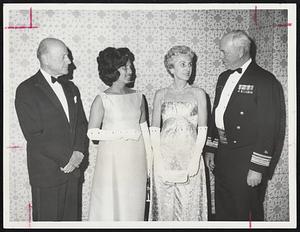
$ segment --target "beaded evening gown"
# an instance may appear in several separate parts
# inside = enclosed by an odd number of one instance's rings
[[[139,121],[141,114],[140,108],[142,99],[142,94],[138,93],[134,93],[122,95],[113,95],[102,93],[100,94],[105,110],[102,128],[108,135],[109,139],[100,141],[98,147],[98,152],[96,161],[91,194],[89,218],[90,221],[140,221],[144,220],[147,175],[146,166],[146,156],[143,139],[140,128]]]
[[[196,100],[192,96],[185,95],[181,98],[179,93],[175,96],[168,97],[168,89],[166,87],[164,100],[161,103],[162,126],[160,142],[160,146],[161,156],[154,159],[151,192],[152,199],[150,209],[150,220],[157,221],[207,221],[207,205],[206,182],[205,176],[204,161],[200,153],[199,155],[199,168],[197,174],[182,181],[182,177],[188,169],[190,162],[197,135],[197,125],[198,109]],[[167,182],[163,181],[163,176],[168,174],[158,168],[161,165],[165,171],[172,170],[174,175],[171,179],[174,179],[174,182]]]

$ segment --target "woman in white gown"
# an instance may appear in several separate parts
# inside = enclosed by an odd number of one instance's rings
[[[146,190],[147,172],[146,150],[150,150],[149,137],[149,133],[146,121],[145,108],[145,101],[141,93],[126,87],[126,84],[131,82],[133,55],[127,48],[128,53],[124,52],[124,48],[120,49],[109,47],[100,52],[97,60],[100,79],[110,87],[96,97],[91,108],[88,130],[88,137],[94,141],[100,139],[98,152],[96,161],[91,194],[89,216],[89,221],[140,221],[144,220]]]
[[[152,125],[150,129],[150,134],[152,142],[154,158],[153,173],[151,181],[151,193],[150,220],[157,221],[207,221],[207,202],[206,185],[204,163],[201,153],[206,139],[207,127],[207,119],[206,96],[205,92],[199,88],[190,86],[188,83],[192,72],[192,64],[194,53],[189,47],[183,46],[175,46],[169,50],[165,57],[165,65],[168,72],[173,78],[173,82],[169,87],[158,90],[155,95],[153,104]]]

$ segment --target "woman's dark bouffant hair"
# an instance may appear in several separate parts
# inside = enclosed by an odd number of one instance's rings
[[[117,49],[113,47],[109,47],[99,52],[97,59],[99,76],[100,78],[106,85],[111,86],[113,82],[117,81],[120,75],[119,71],[118,70],[120,67],[125,66],[128,60],[134,61],[134,56],[130,51],[128,48],[121,48]]]
[[[135,57],[133,53],[126,47],[124,47],[116,49],[119,51],[122,56],[128,56],[129,59],[132,63],[135,59]]]

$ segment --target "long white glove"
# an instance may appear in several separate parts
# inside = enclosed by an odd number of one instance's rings
[[[201,158],[202,153],[204,145],[205,145],[207,133],[207,126],[201,126],[203,127],[198,127],[198,134],[196,139],[195,146],[192,152],[192,156],[189,164],[188,171],[189,176],[193,176],[196,175],[199,169],[199,165]]]
[[[91,140],[98,140],[98,142],[101,138],[101,135],[102,133],[100,129],[98,128],[90,128],[92,129],[88,129],[87,134],[88,138]]]
[[[162,162],[160,159],[161,156],[160,151],[160,128],[158,127],[151,127],[149,128],[150,134],[151,144],[152,148],[153,160],[155,166],[154,169],[158,169],[158,170],[162,171]]]
[[[147,164],[147,169],[148,177],[150,177],[151,173],[153,158],[151,146],[151,142],[150,137],[148,126],[146,121],[142,123],[141,122],[140,126],[144,142],[146,152]]]
[[[160,151],[160,128],[158,127],[151,127],[149,128],[151,141],[152,148],[154,153],[159,153]]]
[[[88,129],[87,135],[90,140],[112,140],[125,139],[125,140],[129,139],[138,140],[141,134],[141,132],[140,131],[135,129],[119,130],[105,130],[97,128],[92,128]]]

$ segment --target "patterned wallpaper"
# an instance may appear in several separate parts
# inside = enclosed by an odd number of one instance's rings
[[[39,27],[35,29],[9,30],[9,76],[9,87],[6,93],[9,107],[7,113],[9,120],[9,142],[12,147],[5,151],[9,157],[9,221],[27,221],[29,216],[29,204],[31,200],[31,194],[26,163],[26,143],[21,132],[16,115],[14,104],[15,91],[18,84],[32,75],[38,70],[39,64],[36,58],[36,51],[39,41],[46,37],[55,37],[63,40],[73,53],[74,61],[77,68],[74,73],[74,83],[80,88],[85,111],[88,118],[91,104],[95,96],[107,87],[98,79],[96,58],[99,51],[109,46],[123,47],[127,46],[135,55],[136,59],[135,63],[137,75],[135,88],[145,94],[149,105],[149,109],[151,113],[153,97],[156,90],[169,85],[172,80],[166,71],[163,62],[164,55],[170,47],[180,44],[188,45],[196,52],[198,59],[196,70],[196,78],[194,84],[204,89],[213,101],[215,84],[218,76],[224,69],[220,59],[220,53],[218,49],[218,42],[224,33],[233,29],[244,29],[254,36],[257,42],[257,62],[276,75],[283,85],[287,100],[287,29],[274,27],[273,23],[287,21],[287,12],[280,10],[259,10],[257,16],[257,22],[253,20],[253,11],[243,10],[110,10],[33,10],[33,25]],[[284,149],[275,174],[268,187],[265,204],[266,220],[271,221],[289,221],[288,161],[287,136]],[[89,204],[89,194],[94,168],[94,161],[96,157],[96,146],[90,145],[90,165],[85,174],[86,180],[83,187],[83,220],[87,219]],[[9,15],[9,25],[21,25],[28,21],[28,10],[10,10]],[[213,191],[213,177],[211,177],[212,189]]]

